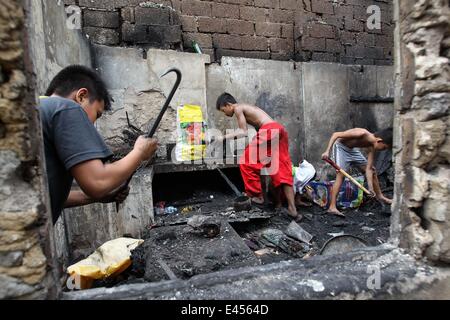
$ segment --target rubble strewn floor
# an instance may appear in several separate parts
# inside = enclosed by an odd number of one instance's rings
[[[165,206],[177,206],[178,213],[156,215],[156,226],[150,226],[144,237],[145,243],[132,253],[133,265],[117,279],[96,283],[96,287],[109,286],[146,282],[156,282],[173,279],[188,279],[196,275],[249,266],[261,265],[296,259],[306,259],[320,254],[322,248],[327,241],[340,234],[352,235],[361,239],[368,246],[377,246],[387,242],[390,232],[390,209],[374,200],[369,200],[358,209],[345,211],[346,218],[329,215],[320,207],[298,208],[305,218],[299,225],[314,237],[309,245],[282,234],[292,221],[289,217],[277,215],[271,208],[260,209],[256,207],[247,212],[234,212],[233,202],[236,197],[227,187],[216,182],[221,180],[200,181],[184,180],[169,193],[161,187],[160,194],[166,197]],[[220,234],[215,237],[209,238],[201,234],[196,234],[188,224],[189,219],[195,216],[206,216],[220,224]],[[155,203],[163,200],[156,194]],[[234,179],[238,181],[239,176],[235,175]],[[282,237],[273,237],[274,234]]]
[[[143,245],[132,253],[133,267],[131,271],[138,275],[143,275],[146,281],[153,282],[168,280],[171,271],[178,279],[188,279],[196,275],[209,273],[220,270],[234,269],[241,267],[258,265],[259,261],[229,224],[222,222],[221,226],[220,235],[212,239],[196,234],[187,226],[173,226],[155,229],[154,232],[151,232]]]

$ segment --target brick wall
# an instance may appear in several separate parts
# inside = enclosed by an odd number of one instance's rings
[[[224,56],[238,56],[264,59],[338,62],[346,64],[375,64],[379,65],[392,64],[393,36],[393,9],[391,0],[217,0],[213,1],[191,0],[156,0],[144,3],[140,0],[66,0],[66,4],[76,4],[83,8],[84,30],[94,42],[107,45],[144,45],[192,51],[192,41],[196,41],[205,53],[210,54],[214,60]],[[368,13],[367,8],[371,5],[380,6],[382,26],[381,30],[369,30],[367,26]]]

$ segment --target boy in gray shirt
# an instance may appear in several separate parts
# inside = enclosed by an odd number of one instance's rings
[[[64,208],[86,205],[96,202],[123,202],[129,193],[128,187],[122,187],[143,161],[150,159],[154,154],[157,148],[157,141],[153,139],[139,138],[130,154],[121,160],[110,164],[105,162],[113,155],[97,131],[94,125],[95,121],[102,116],[104,111],[110,109],[110,97],[105,85],[101,78],[91,69],[81,66],[70,66],[61,71],[52,81],[46,93],[46,97],[41,98],[39,109],[42,125],[48,184],[50,194],[53,223],[56,223],[61,213]],[[71,190],[72,184],[75,179],[82,190]]]

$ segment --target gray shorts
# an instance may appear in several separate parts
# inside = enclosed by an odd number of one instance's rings
[[[357,166],[359,167],[367,165],[367,160],[364,156],[359,149],[350,148],[338,142],[334,144],[333,153],[333,157],[337,165],[341,167],[344,171],[348,171],[351,166]]]

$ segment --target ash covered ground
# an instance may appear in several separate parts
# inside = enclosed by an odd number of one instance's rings
[[[376,246],[387,242],[390,232],[390,208],[379,203],[375,200],[367,199],[359,209],[344,211],[346,218],[326,214],[325,210],[317,206],[298,208],[305,218],[298,224],[314,238],[307,244],[282,234],[293,221],[289,217],[277,214],[271,207],[256,208],[243,212],[235,212],[233,206],[235,196],[227,185],[217,177],[206,174],[202,177],[198,175],[186,174],[157,180],[153,188],[160,188],[155,194],[155,204],[164,200],[166,206],[177,206],[178,213],[156,216],[156,226],[149,226],[144,237],[145,243],[132,253],[132,266],[117,279],[95,283],[97,287],[108,287],[131,283],[154,282],[177,279],[188,279],[194,276],[229,269],[266,264],[295,259],[307,259],[319,254],[327,241],[341,234],[356,236],[368,246]],[[220,231],[215,237],[208,237],[189,226],[188,221],[195,216],[207,217],[220,227]],[[241,188],[238,172],[230,171],[226,173]],[[178,184],[175,189],[172,185],[176,180]],[[171,187],[171,193],[166,190]],[[391,196],[390,191],[385,194]]]

